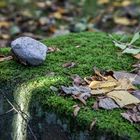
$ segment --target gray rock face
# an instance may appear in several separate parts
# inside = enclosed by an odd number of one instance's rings
[[[17,59],[18,59],[24,64],[33,65],[31,66],[36,66],[42,64],[45,59],[46,59],[47,47],[42,43],[36,40],[29,37],[21,37],[19,38],[15,39],[17,40],[12,41],[11,45],[12,51]]]

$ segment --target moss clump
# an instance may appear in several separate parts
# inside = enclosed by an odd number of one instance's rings
[[[20,64],[14,61],[6,61],[0,64],[0,77],[1,87],[6,87],[2,89],[8,92],[14,92],[21,87],[21,91],[18,93],[29,93],[32,97],[31,104],[37,102],[43,107],[47,107],[52,109],[62,115],[69,118],[73,119],[72,115],[73,111],[72,106],[78,102],[69,97],[67,98],[61,97],[52,92],[49,87],[52,86],[60,87],[62,85],[71,85],[71,81],[68,75],[77,74],[83,77],[91,75],[93,66],[109,70],[124,70],[129,71],[131,70],[131,66],[135,61],[133,57],[124,54],[122,55],[119,50],[113,45],[112,41],[107,34],[101,33],[81,33],[79,34],[71,34],[67,36],[58,37],[53,39],[49,39],[42,41],[48,46],[55,46],[61,50],[61,51],[48,54],[47,58],[45,62],[42,66],[36,67],[27,67]],[[106,132],[111,132],[115,135],[118,135],[124,137],[126,136],[132,139],[138,139],[140,136],[139,132],[135,129],[134,125],[131,124],[122,118],[120,115],[121,110],[117,109],[112,111],[101,110],[97,111],[92,111],[91,105],[94,100],[89,100],[87,106],[81,109],[76,119],[76,124],[82,128],[80,129],[87,129],[94,118],[97,118],[97,126],[99,130]],[[73,61],[77,63],[77,67],[69,69],[67,68],[63,68],[62,64],[69,61]],[[5,49],[0,49],[0,53],[8,54],[9,50]],[[50,76],[49,73],[54,72],[56,76]],[[81,47],[76,48],[77,44]]]

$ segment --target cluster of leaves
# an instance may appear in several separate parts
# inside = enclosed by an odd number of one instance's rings
[[[132,84],[140,84],[140,78],[138,75],[124,72],[102,71],[104,72],[99,71],[98,69],[94,68],[94,75],[90,77],[82,79],[80,76],[76,75],[77,76],[72,77],[73,81],[73,86],[68,87],[62,86],[61,87],[63,93],[67,95],[71,95],[74,99],[79,100],[85,105],[86,105],[86,100],[89,98],[93,98],[97,100],[93,103],[93,104],[92,108],[96,110],[100,109],[100,108],[108,110],[110,110],[118,108],[123,108],[127,109],[127,112],[121,114],[123,117],[131,122],[135,122],[136,123],[140,122],[140,93],[138,89]],[[78,113],[80,109],[80,105],[75,105],[74,108],[74,115],[75,117]]]
[[[121,53],[126,53],[136,55],[134,56],[139,59],[138,57],[139,56],[135,54],[137,54],[140,53],[140,48],[136,46],[132,45],[139,39],[140,39],[140,33],[139,32],[135,33],[132,39],[129,43],[124,43],[120,41],[114,40],[113,42],[116,47],[118,47],[124,51]]]
[[[20,2],[13,0],[11,4],[10,0],[1,0],[0,3],[0,47],[4,47],[8,45],[13,38],[23,35],[29,36],[38,39],[42,39],[47,37],[67,34],[71,32],[94,31],[98,31],[98,30],[110,32],[117,32],[122,33],[126,32],[129,33],[133,33],[139,26],[139,5],[135,1],[127,0],[120,1],[102,0],[92,1],[94,0],[85,0],[87,1],[79,0],[78,2],[70,0],[66,1],[66,0],[51,0],[43,1],[45,0],[40,1],[32,0],[22,0]]]
[[[14,38],[20,35],[24,35],[32,37],[38,39],[42,39],[48,36],[55,36],[61,34],[65,34],[69,33],[68,26],[64,25],[70,24],[73,20],[73,16],[78,16],[79,12],[79,7],[76,5],[71,4],[69,1],[51,0],[53,1],[39,1],[27,0],[27,2],[24,2],[24,0],[21,1],[21,5],[20,3],[16,1],[7,3],[6,1],[2,0],[0,3],[0,45],[1,47],[5,47],[7,43],[8,42]]]

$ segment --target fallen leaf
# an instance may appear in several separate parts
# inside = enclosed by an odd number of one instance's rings
[[[62,19],[63,16],[62,15],[60,12],[55,12],[54,14],[53,12],[53,17],[57,19]]]
[[[92,107],[94,110],[98,110],[99,108],[99,106],[98,101],[95,101]]]
[[[1,62],[13,59],[13,57],[12,56],[8,56],[6,57],[5,55],[4,57],[0,57],[0,62]]]
[[[86,105],[86,101],[82,98],[79,96],[72,95],[73,98],[76,99],[80,100],[84,105]]]
[[[80,107],[78,105],[74,105],[76,106],[73,106],[74,110],[73,114],[75,118],[77,116],[79,111],[80,111]]]
[[[96,121],[98,120],[94,119],[90,125],[90,132],[96,124]]]
[[[98,4],[103,5],[103,4],[107,4],[111,1],[109,0],[98,0]]]
[[[109,87],[100,89],[92,90],[91,91],[91,95],[102,95],[107,93],[113,90],[115,88],[113,87]]]
[[[138,32],[136,33],[135,33],[132,39],[129,44],[130,46],[132,44],[140,38],[140,33]]]
[[[133,56],[135,57],[135,58],[140,60],[140,53],[137,54]]]
[[[74,62],[68,62],[62,65],[64,68],[72,68],[76,66],[76,63]]]
[[[107,80],[107,78],[102,75],[100,71],[100,70],[95,67],[93,69],[96,75],[97,75],[105,80]]]
[[[121,113],[121,116],[132,123],[133,123],[133,122],[130,117],[130,114],[126,113]]]
[[[79,86],[85,84],[86,84],[84,80],[78,75],[74,75],[71,77],[73,81],[73,85]]]
[[[125,78],[130,80],[132,83],[132,84],[136,85],[140,85],[140,76],[136,74],[130,73],[123,71],[114,71],[114,74],[113,75],[117,80]]]
[[[60,51],[60,49],[55,47],[48,47],[48,51],[46,52],[50,53],[53,52]]]
[[[7,21],[0,21],[0,28],[4,27],[7,28],[11,25],[11,23]]]
[[[133,95],[140,100],[140,90],[135,90],[137,91],[133,91],[132,94]]]
[[[124,0],[122,1],[115,1],[113,2],[113,6],[118,7],[125,7],[129,6],[132,2],[129,0]]]
[[[127,91],[112,91],[108,93],[107,92],[107,97],[109,97],[115,100],[115,101],[120,107],[124,107],[124,106],[132,104],[136,104],[140,103],[140,100],[131,94]]]
[[[61,86],[62,91],[66,94],[70,94],[77,95],[85,93],[90,95],[91,93],[91,92],[90,88],[82,86],[77,86],[69,87]]]
[[[115,89],[120,90],[133,90],[137,88],[131,84],[133,83],[128,79],[126,78],[122,78],[118,80],[119,85],[115,88],[113,89],[117,90]]]
[[[5,40],[10,39],[10,35],[8,34],[2,34],[1,33],[0,38],[5,39]]]
[[[132,109],[131,109],[124,113],[121,113],[122,116],[126,119],[132,123],[133,121],[135,123],[139,123],[140,121],[140,112],[138,107],[140,106],[136,106]]]
[[[131,19],[131,20],[125,17],[114,17],[114,22],[117,24],[124,25],[125,26],[134,25],[138,23],[139,22],[135,19]]]
[[[104,109],[111,110],[115,108],[119,108],[119,106],[114,102],[115,101],[110,98],[102,98],[104,99],[99,99],[99,107]]]
[[[89,86],[89,87],[93,89],[97,89],[104,88],[113,87],[117,86],[118,83],[114,81],[92,81]]]
[[[140,53],[140,49],[127,48],[125,50],[124,49],[122,53],[126,53],[135,55],[139,53]]]
[[[122,1],[121,5],[124,7],[126,7],[130,5],[131,3],[131,1],[129,0],[125,0],[123,1]]]
[[[103,89],[99,89],[95,90],[91,90],[91,94],[94,95],[100,95],[104,94],[102,90]]]
[[[127,44],[121,43],[119,43],[115,41],[113,41],[114,45],[117,47],[118,47],[123,50],[127,47]]]

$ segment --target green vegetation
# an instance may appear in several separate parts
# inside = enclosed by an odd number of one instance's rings
[[[95,111],[91,108],[91,104],[93,104],[95,100],[89,100],[87,106],[82,108],[76,118],[73,118],[73,107],[78,101],[74,100],[70,97],[65,97],[59,96],[55,93],[50,90],[49,86],[55,86],[59,88],[62,85],[70,85],[71,81],[69,76],[73,74],[77,74],[83,77],[91,75],[93,66],[96,66],[103,69],[112,70],[124,70],[129,71],[131,70],[131,66],[135,61],[135,59],[129,55],[121,54],[119,49],[113,45],[112,41],[107,34],[103,33],[82,33],[78,34],[71,34],[67,36],[58,37],[53,39],[47,39],[43,41],[47,46],[54,46],[60,49],[60,51],[49,53],[45,62],[42,66],[36,67],[32,67],[24,66],[12,60],[0,63],[0,79],[1,87],[6,87],[2,89],[4,90],[6,89],[7,93],[16,92],[18,88],[18,94],[24,93],[33,97],[31,99],[31,104],[37,103],[43,107],[44,109],[48,108],[71,120],[71,122],[75,121],[77,125],[82,129],[89,129],[90,124],[96,117],[97,121],[97,130],[105,132],[110,132],[116,135],[123,137],[127,136],[134,140],[139,138],[140,136],[139,132],[135,129],[134,125],[131,124],[125,120],[120,116],[120,112],[123,112],[123,110],[115,109],[117,110],[109,111],[103,110]],[[61,67],[63,64],[70,61],[77,62],[77,67],[69,69]],[[4,49],[0,49],[0,53],[5,54],[9,54],[9,49],[2,48]],[[56,76],[51,76],[49,72],[54,72]],[[79,48],[75,47],[78,45],[80,46]],[[120,38],[116,36],[117,39]]]

